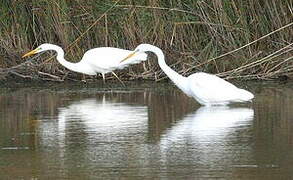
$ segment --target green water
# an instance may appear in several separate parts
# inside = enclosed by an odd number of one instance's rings
[[[120,85],[106,84],[66,84],[20,85],[0,88],[0,179],[130,179],[262,179],[292,179],[293,157],[293,84],[265,84],[258,82],[239,84],[256,94],[252,104],[233,105],[228,107],[202,107],[193,100],[186,96],[170,83],[128,83],[127,88]]]

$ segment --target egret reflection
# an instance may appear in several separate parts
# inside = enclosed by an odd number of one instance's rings
[[[56,161],[57,156],[60,168],[67,170],[64,174],[74,174],[77,169],[72,169],[71,165],[77,162],[83,164],[90,166],[104,165],[121,164],[125,165],[125,157],[139,156],[141,154],[131,153],[131,151],[136,152],[136,147],[131,144],[145,143],[148,130],[148,113],[147,106],[136,103],[127,103],[108,94],[103,94],[102,96],[72,101],[69,105],[63,107],[59,107],[57,112],[56,121],[50,121],[39,125],[38,129],[40,140],[40,146],[51,155],[51,148],[58,147],[57,150],[49,160]]]
[[[124,137],[133,137],[138,138],[138,134],[142,133],[143,134],[147,132],[147,106],[122,103],[123,102],[115,102],[115,100],[107,101],[104,95],[101,101],[94,98],[77,101],[66,107],[59,109],[58,118],[58,133],[60,134],[59,138],[61,138],[68,133],[86,134],[86,138],[80,141],[86,141],[90,139],[93,141],[96,139],[106,138],[102,140],[112,139],[110,141],[118,140]],[[68,137],[70,138],[70,134]],[[82,138],[83,136],[79,137]]]
[[[208,165],[212,163],[217,164],[223,158],[226,160],[233,160],[233,158],[227,156],[227,154],[233,156],[233,148],[239,149],[243,148],[252,148],[247,145],[247,138],[240,135],[248,130],[253,120],[254,112],[251,108],[216,107],[201,107],[195,112],[186,116],[181,120],[175,124],[163,134],[159,143],[162,154],[166,154],[165,158],[168,159],[168,155],[169,153],[173,154],[173,158],[178,152],[178,158],[186,156],[184,153],[190,154],[190,158],[194,160],[195,163],[202,163]],[[239,145],[237,142],[242,141],[243,147],[235,147]]]

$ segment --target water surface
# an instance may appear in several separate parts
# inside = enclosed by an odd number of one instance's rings
[[[252,104],[235,105],[224,107],[202,107],[193,100],[187,97],[171,84],[167,83],[127,84],[127,88],[120,85],[82,84],[22,85],[0,88],[0,179],[95,179],[99,178],[110,179],[116,178],[129,179],[147,178],[152,179],[263,179],[292,179],[293,155],[292,147],[293,141],[292,107],[293,103],[293,84],[266,84],[258,82],[239,85],[252,91],[256,97]]]

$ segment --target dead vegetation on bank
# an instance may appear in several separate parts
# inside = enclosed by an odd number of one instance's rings
[[[213,73],[225,78],[256,79],[268,80],[283,77],[288,78],[293,77],[293,50],[293,2],[288,0],[282,1],[257,1],[249,0],[244,2],[239,0],[225,1],[220,0],[212,1],[194,1],[186,2],[173,0],[169,1],[149,0],[151,1],[107,0],[102,2],[93,0],[87,1],[74,0],[69,2],[65,0],[56,1],[37,1],[33,0],[24,2],[18,1],[2,1],[1,7],[0,46],[0,79],[15,78],[57,81],[72,80],[81,81],[82,75],[67,70],[56,62],[54,55],[47,52],[25,61],[20,56],[27,51],[45,42],[61,45],[65,50],[68,61],[79,61],[85,51],[91,48],[103,46],[110,46],[128,49],[134,49],[139,43],[149,43],[160,47],[166,54],[167,63],[175,70],[181,74],[186,75],[199,71]],[[125,80],[142,79],[147,79],[160,81],[166,78],[165,74],[159,68],[154,56],[149,61],[118,72],[119,77]],[[90,81],[98,78],[86,76]],[[108,75],[107,80],[115,77]]]

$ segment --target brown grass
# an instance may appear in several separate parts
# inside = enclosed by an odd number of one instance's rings
[[[285,76],[291,78],[293,70],[292,58],[293,20],[293,4],[290,0],[280,1],[257,1],[249,0],[244,2],[239,0],[225,1],[218,0],[212,1],[162,1],[154,0],[146,1],[114,0],[98,1],[91,0],[87,1],[74,0],[70,1],[61,0],[59,1],[4,1],[0,2],[1,19],[0,34],[0,68],[10,68],[22,63],[21,55],[25,52],[42,43],[48,42],[60,45],[67,51],[66,58],[72,61],[79,61],[86,50],[92,48],[102,46],[110,46],[128,49],[134,49],[139,43],[149,43],[162,48],[167,57],[168,64],[180,73],[186,75],[199,71],[214,73],[226,78],[263,79],[267,80]],[[165,74],[161,72],[155,60],[151,60],[141,65],[136,65],[118,73],[123,79],[135,79],[139,78],[160,80],[165,78]],[[80,79],[80,75],[66,70],[57,63],[52,55],[48,53],[39,57],[33,65],[35,72],[40,72],[55,76],[73,79]],[[29,67],[26,76],[34,72]]]

